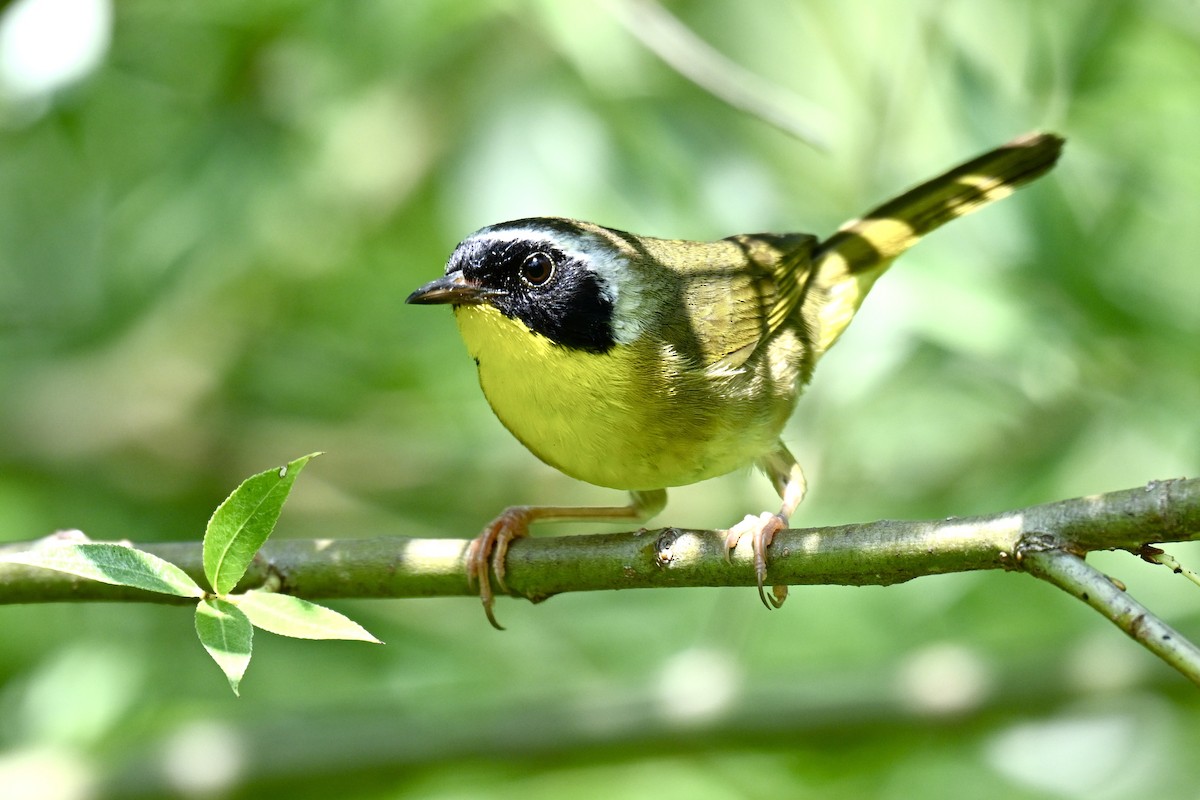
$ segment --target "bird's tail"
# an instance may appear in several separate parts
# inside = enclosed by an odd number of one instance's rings
[[[832,236],[819,245],[813,257],[814,266],[804,305],[812,303],[806,315],[814,333],[816,354],[820,355],[834,343],[848,325],[871,286],[895,258],[937,227],[1011,194],[1016,189],[1048,172],[1059,158],[1065,140],[1051,133],[1026,135],[971,160],[887,202],[860,218],[846,223]]]

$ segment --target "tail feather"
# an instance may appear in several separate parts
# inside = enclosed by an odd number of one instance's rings
[[[839,231],[817,247],[807,297],[816,302],[808,319],[816,334],[815,348],[818,355],[828,349],[846,328],[873,283],[897,257],[925,235],[949,221],[965,215],[1006,196],[1049,171],[1059,158],[1065,140],[1053,134],[1032,134],[1020,138],[969,161],[881,205],[863,217],[844,224]]]

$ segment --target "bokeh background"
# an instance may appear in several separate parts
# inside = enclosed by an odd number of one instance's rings
[[[509,503],[611,503],[615,493],[570,481],[529,456],[489,413],[448,311],[402,305],[410,290],[438,273],[455,242],[483,224],[534,214],[570,215],[650,235],[705,238],[758,230],[826,232],[898,191],[1029,129],[1056,129],[1070,141],[1053,176],[925,241],[889,272],[819,370],[786,435],[811,477],[801,525],[990,512],[1200,472],[1200,5],[1190,0],[671,2],[667,8],[724,55],[768,81],[828,143],[818,152],[716,99],[669,69],[617,20],[628,5],[544,0],[259,1],[19,0],[0,10],[0,542],[78,527],[96,539],[198,540],[210,511],[244,476],[317,449],[328,453],[304,471],[277,537],[468,536]],[[1022,574],[930,577],[892,588],[798,587],[782,611],[765,613],[751,589],[574,594],[538,606],[502,598],[500,635],[470,599],[338,602],[388,645],[298,642],[262,634],[239,700],[196,642],[187,610],[157,606],[69,605],[0,607],[0,798],[615,798],[864,797],[1094,798],[1195,796],[1200,704],[1196,690],[1082,605]],[[775,503],[764,478],[745,472],[674,492],[662,522],[719,528]],[[1121,553],[1092,557],[1183,632],[1200,638],[1200,593],[1180,579]],[[1188,545],[1172,552],[1199,567],[1200,551]]]

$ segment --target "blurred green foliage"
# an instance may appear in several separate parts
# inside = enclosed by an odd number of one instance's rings
[[[540,0],[358,2],[121,0],[112,10],[111,46],[88,77],[47,95],[0,95],[0,540],[27,540],[70,526],[99,539],[198,540],[210,511],[243,476],[313,450],[327,451],[294,494],[276,536],[472,535],[503,506],[519,502],[611,503],[613,493],[569,481],[530,457],[489,413],[448,313],[401,304],[467,233],[487,223],[539,213],[579,217],[649,235],[709,238],[760,230],[828,233],[875,202],[1028,129],[1049,128],[1069,137],[1064,161],[1049,179],[924,241],[881,281],[849,332],[823,363],[788,432],[813,486],[799,524],[988,512],[1200,472],[1200,282],[1195,263],[1200,247],[1200,7],[1190,0],[969,2],[833,0],[670,3],[671,10],[728,57],[823,108],[829,152],[815,152],[706,95],[646,52],[601,4]],[[766,614],[751,591],[673,591],[562,596],[540,606],[502,599],[498,635],[470,599],[345,603],[340,607],[389,642],[385,648],[278,640],[260,648],[237,701],[194,640],[188,613],[176,608],[95,606],[0,607],[0,797],[567,797],[1193,797],[1200,705],[1193,688],[1067,596],[1018,574],[931,577],[893,588],[798,587],[782,611]],[[766,481],[747,472],[674,492],[662,522],[717,528],[775,503]],[[1187,635],[1200,637],[1200,598],[1166,572],[1117,553],[1094,558]],[[1172,550],[1195,568],[1200,550]]]

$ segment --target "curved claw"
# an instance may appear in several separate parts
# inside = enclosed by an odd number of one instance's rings
[[[498,588],[503,592],[508,592],[504,579],[506,568],[505,562],[510,543],[515,539],[527,535],[531,516],[527,507],[513,507],[506,510],[484,528],[482,533],[470,542],[465,556],[468,585],[472,587],[478,585],[481,602],[488,621],[496,630],[506,630],[498,622],[493,612],[495,599],[491,585],[491,572],[495,574]]]
[[[488,565],[490,552],[495,546],[495,536],[492,532],[492,526],[488,525],[484,532],[470,542],[465,556],[468,585],[472,588],[479,587],[479,593],[485,614],[490,624],[498,630],[505,630],[495,618],[493,610],[494,598],[491,588]]]
[[[786,585],[773,585],[769,594],[765,591],[765,587],[760,583],[758,587],[759,596],[765,607],[771,610],[781,608],[787,598],[788,588]]]
[[[759,596],[764,605],[768,610],[780,608],[786,599],[787,593],[787,585],[773,585],[769,596],[765,588],[767,570],[767,551],[778,531],[786,529],[788,520],[780,514],[772,514],[768,512],[757,517],[749,515],[727,532],[725,539],[725,560],[729,562],[731,553],[744,534],[751,534],[752,549]]]
[[[766,559],[766,550],[772,544],[775,534],[779,531],[787,528],[787,520],[778,514],[771,514],[764,519],[760,517],[762,523],[754,533],[752,542],[755,564],[755,569],[760,599],[768,610],[780,608],[786,598],[786,587],[773,586],[769,599],[764,588],[767,570]]]

